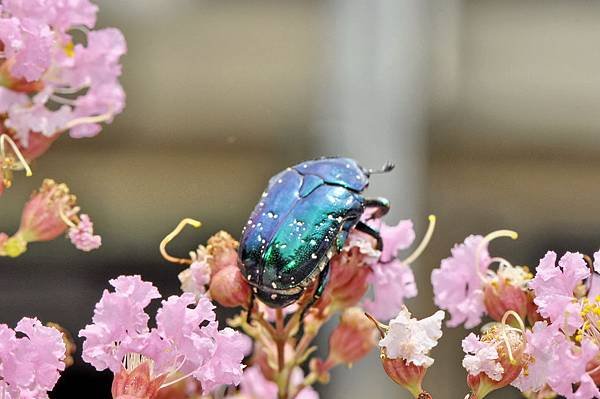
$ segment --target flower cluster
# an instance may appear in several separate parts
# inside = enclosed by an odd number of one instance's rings
[[[297,397],[302,390],[295,388],[294,377],[296,371],[312,353],[311,343],[323,325],[337,313],[341,313],[340,321],[329,336],[329,354],[323,359],[313,357],[309,363],[310,372],[303,380],[302,387],[308,387],[317,382],[326,383],[329,379],[329,370],[339,365],[351,365],[366,356],[377,344],[375,326],[365,315],[365,310],[380,320],[389,320],[405,309],[403,299],[415,296],[417,291],[410,264],[417,258],[431,237],[435,219],[431,216],[429,228],[422,242],[413,253],[404,260],[399,260],[397,253],[411,246],[415,237],[412,222],[405,220],[394,226],[388,226],[379,218],[371,219],[365,217],[364,222],[379,233],[383,245],[380,250],[376,238],[355,229],[351,230],[341,251],[329,260],[329,280],[318,301],[313,303],[316,283],[306,289],[305,295],[295,303],[283,309],[271,309],[261,303],[251,306],[251,287],[241,273],[237,251],[239,244],[228,233],[220,232],[210,238],[186,259],[175,258],[166,253],[165,245],[186,225],[199,227],[200,223],[190,219],[183,220],[161,246],[165,258],[171,262],[190,265],[179,274],[182,290],[200,298],[207,295],[224,307],[242,307],[242,313],[229,321],[230,325],[241,329],[255,341],[251,364],[259,368],[262,376],[276,386],[279,393],[285,392],[288,397]],[[240,391],[241,397],[251,397],[257,393],[250,393],[247,381]],[[370,287],[374,296],[367,295]]]
[[[600,347],[600,297],[594,295],[592,269],[600,272],[600,251],[596,254],[594,263],[582,254],[568,252],[559,259],[555,253],[550,251],[540,261],[533,276],[526,267],[514,266],[504,258],[490,256],[486,246],[492,239],[502,236],[517,237],[512,231],[499,231],[484,237],[471,235],[461,244],[454,247],[451,257],[443,260],[440,268],[431,272],[436,305],[448,310],[452,317],[447,325],[454,326],[464,323],[467,328],[476,327],[486,315],[496,321],[484,328],[481,338],[472,333],[463,340],[463,349],[466,353],[463,364],[468,373],[467,381],[471,389],[471,399],[481,399],[492,391],[511,384],[530,397],[550,397],[557,394],[569,399],[588,399],[600,397],[599,383]],[[500,265],[495,272],[489,267],[495,263]]]
[[[180,296],[172,296],[163,301],[156,315],[156,328],[148,328],[149,316],[144,310],[152,300],[162,298],[156,287],[137,276],[121,276],[109,281],[115,291],[105,290],[95,308],[92,323],[84,328],[79,335],[84,338],[82,358],[98,370],[110,369],[115,375],[113,387],[113,398],[153,398],[161,388],[174,384],[188,377],[192,377],[200,382],[203,392],[207,394],[223,384],[238,384],[241,378],[243,367],[241,363],[247,343],[241,334],[229,328],[219,330],[214,311],[214,307],[205,296],[197,300],[193,294],[185,293]]]
[[[101,237],[94,234],[93,225],[88,215],[84,214],[78,215],[80,209],[76,204],[76,197],[70,191],[66,184],[60,184],[50,179],[45,179],[40,189],[33,193],[30,199],[25,205],[22,213],[20,226],[18,230],[13,236],[9,237],[5,233],[0,234],[0,256],[17,257],[26,251],[28,243],[53,240],[68,231],[68,235],[72,243],[79,249],[83,251],[90,251],[101,246]]]
[[[31,398],[48,398],[47,392],[52,390],[65,366],[66,347],[61,333],[58,329],[44,326],[35,318],[22,318],[14,330],[4,324],[0,324],[0,397],[8,399]]]
[[[111,28],[94,30],[98,8],[88,0],[4,0],[2,6],[0,20],[0,40],[2,48],[0,71],[0,112],[3,131],[12,137],[28,160],[36,158],[47,150],[48,146],[63,132],[69,131],[72,137],[90,137],[100,133],[100,122],[110,122],[114,116],[123,110],[125,97],[124,92],[118,80],[122,70],[118,60],[126,51],[125,41],[119,29]]]

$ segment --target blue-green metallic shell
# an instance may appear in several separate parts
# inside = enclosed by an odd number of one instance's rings
[[[306,162],[287,169],[273,177],[247,222],[240,241],[240,254],[242,271],[260,299],[273,306],[284,306],[299,297],[304,289],[321,272],[331,256],[342,248],[349,231],[359,220],[364,210],[364,200],[360,193],[368,183],[368,176],[355,161],[345,158],[331,158]]]

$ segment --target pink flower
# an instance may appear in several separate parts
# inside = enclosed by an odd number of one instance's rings
[[[47,397],[46,392],[52,390],[65,366],[64,362],[66,349],[61,333],[57,329],[43,326],[37,319],[23,318],[13,330],[4,325],[0,325],[0,374],[0,391],[5,390],[9,397],[16,398],[38,398]],[[17,337],[16,332],[20,333],[24,336]]]
[[[484,373],[490,378],[495,381],[501,380],[504,370],[498,359],[500,358],[494,342],[482,342],[474,333],[470,333],[467,337],[463,339],[462,344],[463,350],[466,354],[463,360],[462,364],[469,374],[474,375]]]
[[[161,297],[157,289],[150,283],[142,281],[139,276],[121,276],[117,279],[109,281],[116,291],[105,291],[94,312],[93,322],[80,332],[80,336],[85,338],[82,358],[99,370],[109,369],[115,373],[131,373],[142,363],[149,362],[151,372],[148,381],[152,381],[161,376],[166,375],[163,386],[168,386],[184,378],[192,376],[199,380],[206,394],[222,384],[239,384],[242,372],[242,363],[246,342],[240,334],[228,328],[219,331],[214,311],[214,307],[206,297],[202,297],[198,302],[192,293],[185,293],[180,296],[172,296],[163,301],[156,317],[156,328],[148,328],[149,315],[144,311],[152,299]],[[172,380],[177,372],[186,373],[183,377]]]
[[[487,248],[487,244],[480,245],[483,240],[482,236],[471,235],[465,239],[464,243],[455,246],[451,251],[452,256],[442,260],[440,268],[432,271],[431,279],[433,284],[435,304],[442,309],[448,310],[451,316],[446,325],[455,327],[465,322],[465,328],[471,328],[480,323],[485,311],[483,299],[483,285],[485,281],[482,277],[486,275],[490,261],[490,257]]]
[[[548,379],[554,369],[558,363],[559,357],[557,352],[557,348],[563,345],[568,338],[561,332],[556,325],[549,325],[544,321],[540,321],[535,323],[531,331],[526,331],[526,345],[524,353],[527,355],[528,361],[521,374],[512,384],[523,392],[530,391],[536,392],[540,390],[548,383]]]
[[[372,268],[373,272],[369,279],[373,287],[373,300],[366,300],[364,304],[365,309],[381,320],[389,320],[397,314],[399,309],[403,307],[405,298],[411,298],[417,296],[417,289],[413,272],[411,268],[406,264],[398,260],[394,260],[389,263],[377,263]]]
[[[529,284],[535,293],[534,303],[538,306],[538,311],[542,316],[559,325],[566,333],[570,335],[583,324],[583,320],[580,314],[581,310],[581,303],[577,301],[574,295],[575,288],[586,278],[590,276],[590,272],[582,255],[577,253],[566,253],[556,265],[556,254],[550,251],[540,261],[535,278]]]
[[[5,56],[0,65],[0,72],[5,87],[0,94],[0,109],[9,116],[3,123],[14,131],[20,145],[24,151],[29,146],[29,135],[35,132],[51,137],[70,129],[71,137],[90,137],[97,134],[101,128],[99,123],[104,122],[110,123],[115,115],[123,111],[125,96],[118,79],[121,73],[120,58],[126,51],[125,41],[120,31],[114,28],[86,31],[85,44],[74,44],[73,29],[82,26],[94,28],[98,7],[87,0],[8,0],[2,3],[4,13],[0,19],[0,39]],[[18,95],[23,91],[27,96]]]
[[[94,235],[93,224],[87,214],[81,214],[79,218],[79,223],[75,226],[71,227],[68,234],[71,241],[77,249],[87,252],[99,248],[101,245],[101,237],[98,235]]]
[[[400,358],[417,366],[430,367],[435,360],[427,355],[437,344],[442,335],[441,325],[445,315],[443,311],[438,311],[431,316],[420,320],[413,318],[410,312],[404,307],[397,316],[391,320],[388,328],[383,339],[379,342],[379,346],[385,349],[385,354],[387,358],[394,359]]]
[[[277,399],[278,389],[277,385],[273,382],[266,379],[258,367],[249,367],[244,371],[240,386],[240,393],[244,398],[253,399]]]
[[[594,345],[590,340],[585,339],[580,346],[576,346],[571,342],[567,340],[562,341],[556,349],[557,357],[557,363],[554,363],[548,379],[549,385],[559,394],[564,396],[568,399],[590,399],[600,397],[600,392],[593,382],[586,369],[588,364],[599,352],[598,346]],[[573,391],[573,386],[579,384],[578,388]]]
[[[380,261],[384,263],[389,262],[396,258],[397,253],[401,250],[407,249],[413,242],[415,238],[415,234],[412,221],[408,220],[402,220],[395,226],[390,226],[384,223],[382,223],[379,231],[383,241],[383,248],[381,254]]]
[[[196,295],[198,298],[205,293],[210,280],[211,273],[210,266],[204,259],[199,259],[192,262],[189,268],[186,269],[179,273],[178,277],[181,283],[181,290],[184,292],[190,292]]]

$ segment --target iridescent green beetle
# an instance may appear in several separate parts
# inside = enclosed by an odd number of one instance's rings
[[[252,287],[254,295],[271,307],[285,307],[300,298],[308,286],[317,281],[314,300],[321,295],[328,280],[329,262],[332,256],[342,250],[350,230],[354,228],[376,237],[380,249],[382,245],[379,233],[359,220],[367,208],[376,208],[372,217],[380,217],[389,211],[389,201],[383,198],[364,198],[361,193],[368,187],[370,174],[387,172],[393,169],[393,165],[388,163],[380,170],[366,170],[350,158],[325,158],[304,162],[285,170],[271,178],[268,186],[251,215],[242,233],[239,251],[242,273]]]

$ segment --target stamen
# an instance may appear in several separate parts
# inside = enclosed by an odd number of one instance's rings
[[[193,261],[191,259],[187,259],[174,257],[168,254],[166,250],[167,244],[171,242],[173,239],[179,235],[185,226],[190,225],[195,228],[201,227],[201,222],[194,219],[188,218],[184,218],[161,242],[159,246],[160,252],[163,257],[167,260],[173,263],[178,264],[190,265]]]
[[[483,275],[480,269],[481,253],[486,245],[492,241],[497,238],[508,237],[514,240],[518,239],[518,235],[515,231],[509,230],[497,230],[486,235],[479,244],[476,250],[475,258],[476,272],[480,278],[484,283],[487,281]]]
[[[159,389],[161,389],[175,384],[193,375],[193,372],[191,372],[174,380],[167,383],[163,383],[160,387]]]
[[[0,161],[8,158],[6,154],[5,142],[9,144],[13,152],[16,156],[23,169],[25,170],[27,177],[32,176],[32,172],[28,164],[15,142],[9,136],[5,134],[0,134]]]
[[[108,112],[100,115],[94,116],[77,118],[70,121],[65,124],[64,130],[67,130],[79,125],[85,124],[89,124],[105,122],[110,119],[114,116],[111,110]]]
[[[50,95],[50,99],[55,102],[59,104],[73,106],[75,105],[75,101],[74,100],[61,97],[55,94],[51,94],[53,95]]]
[[[507,334],[508,326],[512,332],[517,329],[510,328],[506,323],[507,319],[511,316],[516,320],[519,325],[520,329],[521,330],[517,330],[521,333],[521,335],[525,344],[525,326],[523,321],[519,315],[513,310],[509,310],[504,314],[502,318],[501,323],[503,327],[501,333],[504,343],[505,343],[511,364],[515,364],[515,360],[513,356],[511,347],[509,339]]]
[[[436,222],[436,215],[429,215],[428,219],[429,223],[428,228],[422,240],[418,246],[411,255],[408,256],[402,263],[410,264],[416,260],[423,252],[428,245],[430,241],[434,231]]]
[[[59,215],[62,221],[68,226],[72,228],[74,228],[78,226],[68,217],[65,214],[62,206],[59,206]]]

